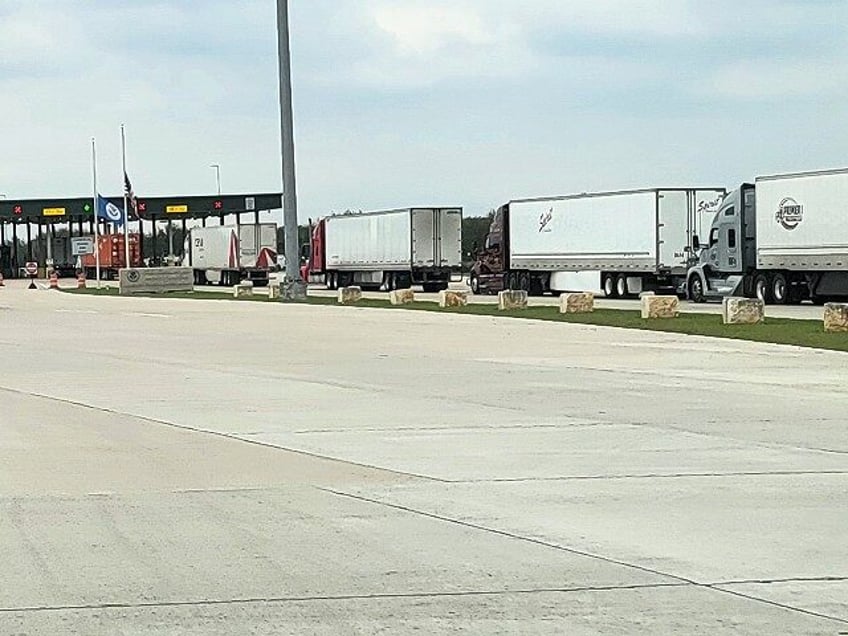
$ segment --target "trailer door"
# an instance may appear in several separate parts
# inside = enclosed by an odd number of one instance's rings
[[[658,248],[658,268],[685,269],[687,264],[687,249],[689,245],[688,193],[684,190],[666,190],[658,192],[658,226],[657,230]]]
[[[440,267],[460,267],[462,263],[462,211],[458,209],[440,209],[439,214],[438,232],[439,262]]]
[[[412,219],[412,266],[417,267],[433,267],[436,263],[437,248],[436,219],[435,211],[431,209],[416,209],[411,211]]]
[[[238,227],[239,245],[239,267],[255,267],[259,252],[258,237],[259,231],[259,227],[254,225],[242,225]]]

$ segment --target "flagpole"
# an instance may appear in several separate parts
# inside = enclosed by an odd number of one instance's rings
[[[97,289],[101,289],[101,281],[99,241],[99,205],[97,185],[96,141],[93,136],[91,140],[92,158],[93,198],[94,222],[94,240],[95,262],[96,284]]]
[[[123,172],[122,179],[124,194],[123,200],[124,206],[124,236],[125,258],[125,267],[129,269],[130,265],[129,225],[128,208],[128,194],[126,186],[127,171],[126,164],[126,145],[125,126],[121,123],[122,158],[122,162]]]

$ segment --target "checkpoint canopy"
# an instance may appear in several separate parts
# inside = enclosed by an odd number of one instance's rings
[[[138,216],[142,221],[155,220],[202,219],[251,212],[282,209],[282,193],[261,193],[252,194],[209,196],[181,196],[137,198]],[[0,221],[17,223],[56,223],[86,221],[93,220],[95,213],[91,196],[80,198],[40,199],[17,200],[13,199],[0,199]],[[123,197],[105,197],[119,208],[123,210]],[[131,216],[130,221],[137,220]]]

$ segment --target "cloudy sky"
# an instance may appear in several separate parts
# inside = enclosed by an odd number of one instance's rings
[[[683,185],[734,185],[760,174],[848,166],[848,2],[821,0],[291,0],[300,216],[317,216],[329,211],[438,203],[465,206],[467,215],[481,214],[510,198],[642,186]],[[119,123],[128,125],[130,174],[140,195],[193,194],[215,191],[213,163],[221,163],[224,189],[229,192],[272,191],[281,188],[274,0],[0,0],[0,192],[13,197],[85,195],[90,192],[89,139],[98,137],[102,190],[120,192]]]

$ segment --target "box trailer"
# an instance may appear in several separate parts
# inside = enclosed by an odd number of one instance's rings
[[[101,279],[113,280],[117,278],[119,270],[126,267],[126,253],[123,233],[99,234],[96,249],[99,251]],[[143,265],[142,259],[140,237],[138,233],[130,233],[129,237],[130,259],[130,267],[137,268]],[[81,262],[87,277],[96,278],[96,254],[89,254],[81,257]]]
[[[310,278],[322,280],[330,289],[352,285],[389,290],[421,285],[426,292],[447,289],[452,272],[460,270],[462,257],[462,207],[434,208],[402,208],[401,209],[331,216],[320,220],[312,229],[308,270]]]
[[[684,292],[687,270],[692,263],[691,240],[712,218],[725,193],[724,188],[656,188],[637,190],[515,200],[501,207],[495,212],[485,246],[479,252],[470,277],[471,289],[476,293],[491,293],[505,289],[522,289],[534,295],[574,291],[575,273],[595,272],[596,285],[609,297],[625,297],[648,290]]]
[[[690,298],[697,302],[731,295],[761,298],[764,302],[780,304],[798,303],[808,299],[818,303],[848,297],[848,210],[845,203],[848,198],[848,169],[832,170],[758,177],[753,184],[745,183],[726,197],[714,217],[705,243],[701,244],[702,235],[694,237],[693,248],[700,252],[700,261],[690,269],[687,282]]]
[[[186,236],[182,264],[193,268],[196,285],[217,284],[225,286],[232,286],[248,279],[258,286],[267,286],[271,270],[275,267],[277,258],[277,225],[272,223],[243,225],[199,227],[192,228]]]

